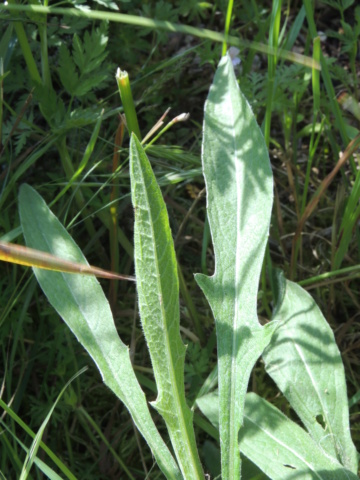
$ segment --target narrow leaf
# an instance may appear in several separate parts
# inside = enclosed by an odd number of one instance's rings
[[[166,207],[148,159],[138,139],[132,134],[130,146],[130,168],[132,199],[135,211],[134,244],[135,265],[139,306],[141,321],[148,346],[158,390],[158,399],[152,404],[164,418],[184,478],[193,480],[204,478],[196,446],[193,425],[193,414],[186,403],[184,387],[184,371],[185,347],[180,337],[179,324],[179,286],[175,253]]]
[[[348,469],[356,474],[358,465],[357,454],[351,439],[349,424],[349,413],[344,370],[342,360],[332,331],[312,297],[298,285],[283,278],[282,274],[278,277],[279,289],[284,292],[277,306],[274,320],[278,320],[280,324],[263,356],[267,371],[287,398],[318,446]]]
[[[169,479],[182,479],[181,474],[168,449],[159,434],[150,415],[145,397],[136,378],[130,359],[128,348],[119,338],[107,300],[96,278],[89,276],[72,275],[33,268],[36,278],[49,301],[66,323],[97,365],[105,383],[127,407],[134,422],[150,447],[159,466]],[[81,263],[86,261],[79,248],[62,225],[49,209],[43,199],[29,185],[23,185],[20,190],[19,207],[21,223],[26,243],[31,247],[35,246],[56,255],[61,255],[68,260]]]
[[[215,318],[217,333],[220,409],[220,430],[223,480],[235,480],[240,478],[240,458],[238,446],[238,434],[243,418],[244,401],[250,373],[257,359],[270,340],[274,325],[264,328],[259,325],[257,318],[257,294],[259,278],[268,234],[273,195],[272,173],[264,139],[248,103],[240,91],[234,73],[230,57],[226,56],[220,62],[205,107],[205,114],[202,159],[207,191],[208,216],[213,241],[216,263],[214,276],[210,277],[197,274],[196,279],[208,300]]]

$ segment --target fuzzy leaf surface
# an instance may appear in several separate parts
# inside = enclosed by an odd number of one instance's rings
[[[151,417],[144,394],[137,380],[130,361],[128,348],[119,338],[107,300],[98,281],[93,277],[56,272],[34,268],[35,275],[42,289],[50,302],[95,362],[105,383],[127,407],[137,427],[149,445],[159,466],[167,477],[173,479],[182,479],[181,474],[171,454],[159,434]],[[38,248],[72,262],[87,263],[80,249],[37,192],[28,185],[23,185],[20,190],[19,201],[19,208],[21,223],[26,243],[32,248]]]
[[[239,443],[240,451],[256,465],[270,478],[274,480],[356,480],[358,477],[338,462],[327,455],[316,443],[305,430],[285,416],[281,411],[254,393],[248,393],[246,396],[244,416],[244,425],[239,434]],[[196,403],[202,412],[211,422],[214,426],[218,427],[218,396],[216,391],[198,399]]]
[[[205,105],[205,114],[202,153],[203,170],[207,189],[207,208],[215,255],[215,274],[211,277],[197,274],[196,279],[207,298],[215,318],[217,334],[219,381],[220,432],[223,480],[235,480],[240,478],[240,458],[238,444],[238,433],[242,424],[244,403],[250,373],[257,359],[270,340],[274,325],[261,328],[257,318],[257,295],[259,279],[268,232],[273,198],[273,185],[271,168],[264,139],[249,105],[240,90],[235,77],[230,57],[226,56],[221,59]]]
[[[356,451],[351,439],[349,424],[349,413],[344,369],[340,353],[331,329],[312,297],[300,286],[283,278],[282,274],[278,274],[279,289],[282,293],[276,307],[274,319],[279,321],[279,325],[268,347],[263,354],[267,372],[271,376],[292,406],[315,442],[326,454],[339,462],[350,471],[356,473],[358,464]]]
[[[159,395],[153,405],[165,420],[175,453],[185,479],[204,478],[197,451],[193,426],[193,414],[186,402],[184,386],[184,371],[185,347],[180,336],[179,323],[179,287],[176,256],[165,203],[148,159],[138,139],[132,134],[130,145],[130,169],[132,200],[135,212],[134,241],[134,255],[140,317],[150,354]]]

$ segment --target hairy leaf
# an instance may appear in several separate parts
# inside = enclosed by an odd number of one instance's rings
[[[348,403],[343,363],[332,331],[312,297],[298,285],[285,279],[279,273],[278,282],[283,293],[277,304],[274,319],[279,321],[279,326],[263,356],[267,371],[287,398],[320,449],[356,474],[358,462],[356,451],[350,436]]]
[[[359,478],[333,458],[329,457],[325,451],[298,425],[289,419],[274,406],[254,393],[246,394],[244,417],[244,427],[240,430],[239,441],[240,451],[262,470],[268,477],[274,480],[284,479],[293,480],[354,480]],[[218,394],[214,392],[197,400],[197,404],[203,413],[214,425],[218,427]]]
[[[245,395],[251,371],[259,356],[270,340],[274,325],[260,326],[257,319],[257,292],[264,251],[267,240],[273,196],[272,172],[264,139],[248,103],[241,93],[235,77],[230,57],[226,56],[220,62],[205,107],[202,160],[207,192],[207,203],[208,215],[214,247],[216,265],[213,277],[196,274],[196,280],[206,295],[215,317],[217,334],[219,381],[220,432],[223,480],[235,480],[240,478],[240,458],[238,444],[238,433],[242,424]]]
[[[93,277],[55,272],[34,268],[36,278],[49,301],[70,328],[78,340],[88,352],[96,364],[106,385],[121,399],[130,412],[134,422],[150,447],[160,467],[169,478],[178,479],[182,478],[179,470],[168,449],[159,434],[151,417],[144,394],[139,385],[130,361],[128,348],[118,336],[108,302],[97,280]],[[86,259],[79,248],[63,226],[49,209],[43,199],[29,185],[23,185],[20,190],[19,203],[20,218],[25,239],[28,246],[37,248],[73,262],[86,263]]]
[[[158,398],[153,404],[165,420],[176,456],[185,479],[199,479],[204,477],[197,451],[192,421],[193,415],[186,402],[184,387],[184,371],[185,347],[180,337],[179,324],[179,286],[175,253],[166,207],[148,159],[138,139],[132,134],[130,148],[130,167],[132,198],[135,211],[134,246],[135,265],[140,315],[143,328],[150,354],[158,391]]]

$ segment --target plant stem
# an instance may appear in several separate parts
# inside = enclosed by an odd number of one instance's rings
[[[128,73],[118,68],[116,75],[116,78],[119,89],[120,95],[123,105],[126,121],[127,126],[130,136],[133,131],[139,140],[142,138],[140,132],[137,116],[133,99]]]
[[[75,199],[77,205],[79,209],[82,213],[84,217],[84,222],[85,226],[90,238],[96,237],[96,230],[94,226],[93,222],[91,218],[86,216],[86,203],[82,193],[75,185],[73,186]],[[73,177],[75,172],[68,150],[66,146],[66,138],[65,136],[60,139],[57,145],[62,164],[67,178],[69,180]],[[106,256],[103,247],[99,241],[97,243],[99,248],[98,249],[99,254],[102,259],[106,264]]]
[[[229,0],[228,5],[226,17],[225,29],[224,33],[225,37],[222,48],[222,55],[223,57],[226,53],[227,49],[227,39],[229,35],[230,26],[231,22],[231,18],[233,9],[233,0]]]
[[[120,156],[119,148],[121,148],[124,134],[124,124],[120,116],[120,121],[116,132],[113,156],[112,173],[113,173],[112,188],[110,198],[110,219],[111,225],[109,229],[110,247],[111,270],[115,272],[119,271],[119,253],[118,236],[117,205],[116,200],[119,196],[119,189],[115,175],[116,170],[118,169]],[[118,289],[118,281],[115,280],[110,283],[109,298],[112,309],[114,311]]]
[[[29,45],[25,31],[23,25],[20,21],[14,21],[14,26],[18,39],[23,55],[25,61],[32,81],[36,84],[40,84],[42,83],[40,75],[38,70],[32,53]],[[9,0],[9,5],[16,6],[14,0]]]

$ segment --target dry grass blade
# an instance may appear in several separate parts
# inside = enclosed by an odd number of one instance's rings
[[[8,243],[0,242],[0,260],[27,266],[68,273],[74,273],[99,277],[109,279],[117,279],[122,280],[135,281],[135,277],[115,273],[81,263],[71,262],[45,252],[30,248]]]
[[[336,165],[332,171],[324,178],[310,202],[308,204],[299,222],[293,239],[292,246],[291,266],[291,270],[293,271],[295,259],[296,246],[306,221],[314,211],[320,200],[320,199],[329,186],[340,169],[346,162],[351,156],[359,146],[360,142],[360,133],[350,142],[344,152],[340,157]]]

